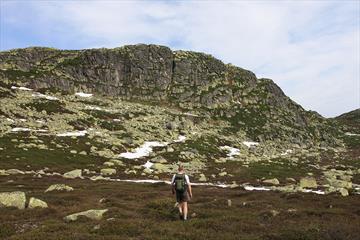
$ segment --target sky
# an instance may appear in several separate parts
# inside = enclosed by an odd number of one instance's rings
[[[0,0],[0,51],[31,46],[44,46],[62,49],[110,48],[139,43],[167,45],[174,50],[179,49],[206,52],[225,62],[253,71],[260,78],[271,78],[282,88],[285,94],[308,110],[314,110],[326,117],[333,117],[360,107],[360,0],[329,1],[325,0],[289,1],[213,1],[209,0],[185,1],[127,1],[117,0],[90,1]]]

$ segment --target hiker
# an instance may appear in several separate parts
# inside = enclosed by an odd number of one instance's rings
[[[180,219],[184,220],[185,221],[187,220],[188,208],[187,202],[192,198],[192,191],[191,186],[188,175],[185,174],[183,166],[179,165],[178,169],[178,173],[173,175],[171,183],[172,189],[172,194],[176,193],[176,199],[178,206]]]

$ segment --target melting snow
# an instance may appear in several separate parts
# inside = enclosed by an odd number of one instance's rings
[[[82,92],[78,92],[74,94],[76,95],[75,96],[83,97],[88,98],[93,96],[93,94],[90,94]]]
[[[153,163],[149,161],[148,161],[143,165],[142,166],[148,169],[150,169],[153,165]]]
[[[268,191],[272,190],[270,188],[262,187],[256,187],[248,185],[247,185],[243,187],[245,188],[244,189],[248,191],[255,191],[253,190],[258,191]]]
[[[345,135],[350,136],[360,136],[360,134],[353,133],[347,132],[346,131]]]
[[[39,132],[46,132],[49,130],[41,129],[37,129],[39,130],[27,128],[17,127],[15,128],[14,128],[10,131],[13,132],[26,132],[30,131]]]
[[[325,194],[325,192],[321,190],[316,190],[306,189],[301,190],[306,193],[313,193],[323,195]]]
[[[101,108],[96,106],[91,106],[87,105],[86,107],[85,105],[85,109],[93,110],[104,111],[106,111]]]
[[[20,87],[12,86],[11,89],[17,89],[27,91],[32,91],[32,89],[24,87]]]
[[[12,119],[8,118],[5,119],[8,121],[13,123],[16,122]]]
[[[119,119],[113,119],[114,122],[121,122],[121,120]]]
[[[243,140],[243,144],[247,146],[248,147],[255,146],[259,144],[258,142],[244,141]]]
[[[282,155],[288,155],[288,154],[293,152],[293,150],[289,149],[286,150],[286,151],[280,154],[280,155],[284,156]]]
[[[152,151],[153,151],[153,147],[162,147],[168,145],[166,142],[162,143],[154,141],[149,141],[151,142],[146,142],[141,146],[135,149],[134,152],[128,152],[122,153],[118,156],[121,157],[129,159],[133,159],[140,158],[145,156],[149,156]]]
[[[174,140],[174,142],[185,142],[186,138],[186,136],[182,135],[180,135],[177,140]]]
[[[221,146],[220,149],[223,149],[228,151],[230,152],[226,155],[231,159],[235,157],[233,156],[237,156],[240,155],[240,151],[239,149],[228,146]]]
[[[84,135],[88,133],[87,132],[85,129],[84,131],[80,131],[68,132],[57,134],[55,135],[58,136],[62,137],[67,136],[86,136]]]
[[[58,98],[51,96],[46,95],[36,92],[33,94],[32,95],[33,97],[44,98],[48,100],[58,100]]]

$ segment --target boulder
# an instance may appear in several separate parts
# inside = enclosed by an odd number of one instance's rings
[[[67,191],[67,192],[75,190],[73,188],[64,184],[54,184],[50,186],[45,190],[45,192],[58,191]]]
[[[19,209],[25,209],[26,197],[24,192],[17,191],[15,192],[6,192],[0,193],[0,207],[15,207]]]
[[[339,191],[341,195],[345,197],[349,195],[349,193],[347,189],[343,188],[342,187]]]
[[[48,207],[47,203],[39,199],[32,197],[31,196],[29,203],[28,208],[32,209],[35,208],[48,208]]]
[[[65,217],[64,218],[65,221],[68,222],[76,221],[77,220],[79,216],[83,216],[90,219],[95,220],[101,220],[103,216],[103,214],[107,212],[108,210],[109,209],[97,210],[92,209],[90,210],[89,210],[77,213],[72,214]]]
[[[227,172],[221,172],[217,175],[222,176],[226,176],[227,174]]]
[[[206,176],[205,175],[201,173],[199,179],[197,179],[201,182],[206,182],[207,180]]]
[[[17,169],[10,169],[6,170],[6,173],[10,175],[22,174],[26,174],[22,171]]]
[[[2,170],[1,168],[0,172],[0,176],[5,176],[10,175],[5,171],[7,170]]]
[[[103,180],[107,180],[109,179],[104,177],[100,175],[98,176],[92,176],[90,179],[90,180],[95,181]]]
[[[337,188],[341,188],[352,189],[352,182],[350,181],[339,180],[331,178],[328,178],[327,180],[330,186]]]
[[[115,164],[113,162],[107,161],[108,162],[104,162],[103,165],[109,167],[113,167]]]
[[[274,179],[267,179],[263,180],[263,183],[266,183],[274,185],[279,185],[280,183],[278,179],[276,178],[272,178]]]
[[[72,179],[78,178],[82,178],[82,170],[80,169],[75,169],[77,170],[73,170],[69,172],[64,173],[63,177],[65,178]]]
[[[124,166],[125,164],[120,160],[113,159],[108,162],[110,162],[114,164],[116,166]]]
[[[102,174],[100,175],[107,176],[116,174],[116,169],[111,168],[107,168],[105,169],[101,169],[100,173]]]
[[[299,184],[300,188],[317,188],[317,183],[315,178],[311,177],[305,177],[300,179],[300,183]]]

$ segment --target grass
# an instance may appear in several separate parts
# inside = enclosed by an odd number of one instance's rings
[[[29,179],[28,177],[18,177],[15,182],[8,182],[12,177],[2,177],[0,188],[5,191],[18,190],[26,191],[28,197],[35,196],[49,203],[49,209],[31,209],[21,210],[6,208],[0,208],[0,236],[4,239],[100,239],[108,240],[113,239],[211,239],[295,240],[319,239],[323,240],[338,239],[358,239],[360,232],[360,209],[358,204],[359,196],[352,196],[345,198],[335,195],[322,196],[311,194],[290,194],[270,192],[249,192],[239,189],[222,189],[210,187],[193,187],[194,199],[189,203],[190,214],[197,213],[187,222],[178,221],[177,211],[174,207],[174,197],[166,184],[139,184],[104,182],[91,182],[84,180],[67,180],[60,178]],[[76,222],[66,223],[61,218],[72,213],[90,209],[110,209],[105,215],[103,220],[97,221],[82,219]],[[74,192],[56,192],[44,193],[45,188],[54,183],[65,183],[75,188]],[[228,198],[232,200],[232,207],[227,206]],[[102,204],[98,201],[103,198],[107,199]],[[272,210],[278,211],[278,215],[273,215]],[[17,185],[24,185],[20,189]]]

